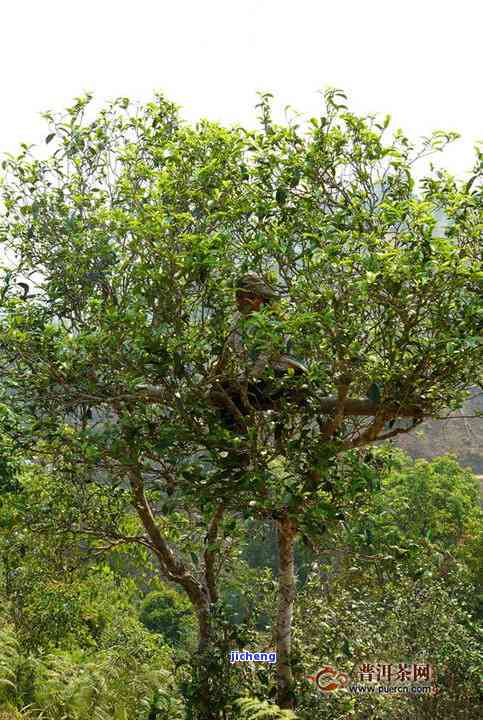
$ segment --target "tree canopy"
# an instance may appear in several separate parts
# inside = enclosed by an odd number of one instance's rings
[[[301,127],[294,121],[283,127],[273,122],[269,94],[260,96],[258,129],[226,128],[203,119],[193,127],[181,122],[177,107],[161,96],[138,108],[122,97],[93,114],[90,96],[79,98],[63,115],[48,114],[47,156],[41,159],[28,144],[2,162],[0,237],[11,258],[2,269],[0,354],[3,366],[2,391],[8,430],[32,460],[41,461],[59,482],[56,510],[66,531],[95,535],[113,543],[134,543],[153,551],[164,577],[183,585],[197,611],[202,642],[208,642],[211,607],[218,601],[217,583],[237,521],[228,512],[278,519],[283,525],[281,552],[286,554],[279,633],[290,618],[293,601],[293,541],[301,522],[321,523],[335,514],[327,482],[336,456],[407,431],[426,418],[459,406],[481,373],[481,322],[482,152],[478,151],[473,176],[464,183],[433,166],[417,183],[413,174],[416,162],[443,149],[457,135],[438,131],[416,145],[399,130],[389,134],[389,117],[359,117],[348,109],[341,91],[328,90],[323,113]],[[276,308],[263,307],[248,318],[250,352],[277,352],[286,336],[310,370],[302,377],[277,381],[303,384],[308,400],[302,409],[282,400],[275,412],[250,411],[244,427],[232,432],[225,428],[209,397],[223,379],[218,362],[233,320],[236,279],[245,271],[256,271],[276,287],[281,299]],[[241,452],[251,460],[240,468]]]

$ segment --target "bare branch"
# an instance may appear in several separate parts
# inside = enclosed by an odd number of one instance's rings
[[[378,439],[378,435],[385,423],[385,417],[380,415],[375,417],[374,421],[368,428],[352,441],[348,441],[343,445],[346,449],[358,447],[374,441]]]
[[[199,607],[205,605],[206,601],[202,586],[193,576],[181,560],[177,558],[165,539],[162,535],[154,517],[153,511],[144,491],[144,483],[136,465],[130,467],[130,480],[134,498],[134,504],[143,525],[151,541],[163,573],[170,579],[181,584],[194,604]]]
[[[335,412],[333,418],[320,427],[322,437],[330,437],[339,428],[343,421],[344,417],[344,404],[347,398],[349,387],[349,383],[340,383],[338,387],[338,396],[336,401]]]
[[[407,428],[397,428],[391,431],[381,435],[375,438],[375,441],[384,440],[391,438],[397,435],[407,433],[414,429],[415,427],[423,422],[421,419],[414,421],[413,425]]]

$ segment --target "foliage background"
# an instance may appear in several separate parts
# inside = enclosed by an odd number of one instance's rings
[[[127,100],[120,98],[89,124],[84,118],[90,98],[79,98],[63,119],[45,114],[53,129],[45,140],[56,148],[46,165],[31,158],[29,146],[5,160],[5,235],[21,255],[16,276],[2,268],[4,374],[1,449],[2,689],[5,712],[41,718],[116,718],[195,717],[192,656],[195,652],[194,612],[172,584],[163,583],[142,536],[126,480],[135,466],[168,540],[180,547],[196,577],[203,552],[214,499],[232,503],[233,517],[224,522],[225,561],[215,608],[220,640],[211,678],[227,693],[226,717],[275,714],[276,679],[272,667],[226,666],[228,647],[272,647],[278,568],[270,510],[287,513],[308,495],[301,472],[316,459],[325,474],[309,512],[300,518],[297,548],[299,601],[294,626],[299,717],[378,718],[469,718],[478,700],[477,584],[481,581],[481,514],[474,476],[450,457],[415,463],[385,445],[368,452],[358,446],[376,439],[348,423],[329,429],[334,437],[321,448],[309,433],[285,437],[286,465],[271,457],[257,426],[247,439],[224,433],[206,403],[204,382],[233,310],[229,290],[234,272],[251,266],[280,272],[291,295],[277,324],[264,312],[254,319],[261,346],[281,343],[281,325],[293,335],[298,353],[313,360],[309,381],[326,395],[350,381],[361,395],[371,381],[379,400],[401,407],[419,400],[432,413],[458,406],[478,371],[478,242],[481,238],[479,169],[464,188],[442,171],[424,179],[417,199],[410,167],[418,152],[438,152],[455,134],[438,132],[418,151],[399,130],[388,146],[382,139],[390,120],[360,119],[346,109],[341,91],[327,92],[327,116],[311,119],[310,141],[298,133],[296,124],[283,128],[272,123],[268,95],[260,98],[261,131],[248,133],[203,121],[194,129],[180,125],[176,108],[161,97],[130,117]],[[396,662],[423,657],[436,666],[442,693],[408,701],[409,707],[381,698],[323,697],[303,679],[327,661],[349,671],[369,656]],[[256,471],[226,485],[234,470],[224,458],[245,443],[259,461]],[[24,303],[15,293],[15,281],[26,271],[38,272],[39,301]],[[150,404],[135,392],[146,382],[159,383],[162,403]],[[449,221],[443,234],[438,226],[438,212]]]

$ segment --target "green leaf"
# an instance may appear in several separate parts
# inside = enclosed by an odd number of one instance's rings
[[[367,396],[370,401],[375,404],[379,403],[381,400],[381,386],[379,383],[373,382],[370,387],[368,391]]]
[[[276,192],[276,201],[280,204],[284,204],[286,200],[288,194],[286,189],[284,188],[278,188]]]

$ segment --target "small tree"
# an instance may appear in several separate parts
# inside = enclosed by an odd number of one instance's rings
[[[28,145],[4,161],[2,238],[16,258],[4,271],[1,347],[5,365],[4,388],[9,404],[21,410],[23,444],[35,459],[44,458],[57,479],[63,528],[116,543],[136,543],[152,551],[163,577],[182,585],[196,610],[199,628],[200,673],[199,718],[217,717],[223,704],[210,677],[217,640],[213,611],[219,600],[217,582],[228,555],[234,512],[277,519],[280,539],[280,603],[277,622],[279,706],[292,707],[291,621],[295,591],[293,549],[299,527],[320,524],[332,508],[326,492],[327,474],[336,455],[394,436],[462,402],[479,369],[478,331],[480,324],[478,252],[481,240],[481,152],[473,178],[465,184],[434,168],[416,187],[412,172],[415,160],[442,149],[456,134],[437,132],[417,147],[399,131],[386,140],[389,118],[359,117],[347,110],[341,91],[327,91],[325,115],[311,119],[307,130],[273,124],[267,95],[260,100],[261,130],[226,129],[203,120],[193,128],[180,123],[176,108],[161,96],[133,112],[127,99],[119,99],[89,119],[89,97],[81,98],[62,116],[44,115],[51,126],[46,141],[52,150],[46,160],[36,158]],[[240,431],[229,432],[211,403],[214,388],[224,396],[219,358],[231,322],[235,277],[253,269],[278,285],[282,298],[277,319],[266,307],[250,317],[252,352],[281,349],[283,334],[290,334],[294,349],[311,367],[301,382],[307,399],[303,409],[283,400],[271,414],[252,410],[240,420]],[[14,294],[15,282],[27,282],[23,300]],[[130,506],[139,522],[124,519]]]

